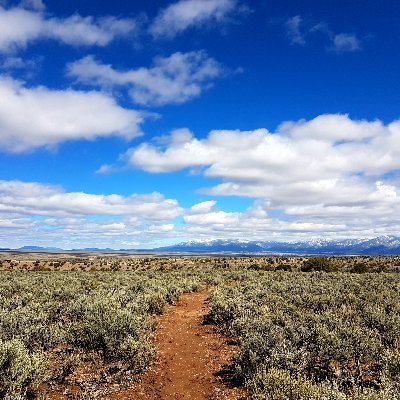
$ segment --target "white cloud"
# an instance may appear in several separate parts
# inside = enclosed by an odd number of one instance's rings
[[[122,246],[131,247],[136,243],[141,243],[142,247],[150,246],[154,240],[170,236],[175,237],[175,227],[172,221],[183,212],[176,200],[166,198],[159,193],[141,194],[134,194],[127,196],[113,194],[109,195],[93,194],[78,192],[65,192],[61,187],[32,182],[10,181],[0,181],[0,246],[20,246],[28,244],[32,244],[70,248],[77,247],[107,247],[112,246],[118,249]]]
[[[224,231],[230,225],[237,222],[238,218],[238,213],[232,213],[221,211],[214,211],[207,213],[203,214],[189,215],[185,216],[184,219],[185,223],[192,225],[201,225],[209,227],[221,227]]]
[[[111,16],[96,18],[90,17],[83,17],[77,14],[71,16],[66,18],[56,18],[35,10],[28,10],[23,8],[17,7],[6,9],[0,6],[0,51],[6,52],[26,47],[31,42],[40,39],[50,39],[57,40],[66,44],[76,46],[87,45],[105,46],[116,38],[129,35],[134,34],[136,29],[136,24],[135,20],[118,18]]]
[[[133,32],[135,28],[135,21],[127,19],[121,19],[111,16],[95,19],[91,17],[82,17],[78,15],[74,15],[64,19],[56,18],[52,18],[46,21],[45,34],[50,38],[57,39],[69,45],[77,46],[82,45],[90,45],[105,46],[117,37],[121,37]]]
[[[183,143],[188,141],[192,139],[193,135],[193,134],[189,129],[185,128],[179,128],[171,131],[169,135],[164,135],[156,137],[153,138],[153,141],[160,145],[169,145],[173,143]]]
[[[181,214],[181,210],[176,200],[166,199],[159,193],[154,193],[143,195],[134,194],[130,196],[89,194],[81,192],[65,192],[60,187],[35,183],[28,183],[17,181],[0,181],[0,212],[23,216],[47,216],[51,217],[90,216],[134,216],[146,219],[163,221],[173,219]]]
[[[94,172],[97,174],[108,174],[112,172],[114,172],[115,168],[111,165],[107,164],[103,164]]]
[[[213,207],[201,213],[191,214],[184,216],[184,220],[187,224],[186,229],[186,233],[196,238],[201,238],[210,239],[215,238],[246,239],[244,240],[297,239],[304,235],[313,236],[318,235],[339,236],[345,234],[351,236],[352,233],[343,222],[317,221],[285,220],[269,216],[265,210],[263,204],[258,202],[243,212],[224,212]]]
[[[187,53],[175,53],[168,57],[159,57],[154,60],[154,65],[149,68],[141,68],[124,71],[118,71],[110,65],[100,63],[91,56],[86,57],[68,65],[68,74],[77,78],[80,82],[103,86],[126,86],[130,88],[130,94],[134,102],[143,105],[162,105],[172,103],[182,103],[199,96],[201,92],[210,86],[211,81],[222,74],[222,68],[217,62],[202,51],[195,51]]]
[[[337,53],[353,52],[356,51],[361,50],[361,43],[359,38],[355,34],[343,33],[336,33],[330,28],[328,24],[324,22],[314,23],[310,20],[305,20],[301,15],[297,15],[284,20],[284,27],[288,38],[292,44],[301,45],[306,45],[310,35],[319,34],[323,36],[328,40],[330,44],[327,48],[328,50],[332,50]]]
[[[259,240],[296,240],[313,237],[347,238],[352,237],[371,237],[386,234],[397,234],[400,227],[399,191],[397,187],[379,181],[374,183],[373,190],[362,184],[352,192],[342,193],[329,204],[317,202],[317,198],[307,202],[293,200],[277,213],[269,200],[261,198],[246,210],[239,212],[229,212],[218,209],[215,199],[198,203],[187,209],[182,209],[176,200],[167,198],[157,193],[142,195],[135,194],[128,196],[91,194],[79,192],[65,192],[62,188],[38,183],[28,183],[17,181],[0,181],[0,247],[15,247],[30,244],[68,248],[97,247],[130,248],[134,247],[149,248],[173,241],[220,238]],[[178,216],[182,216],[183,223],[175,223]],[[333,194],[326,185],[327,197]],[[360,202],[360,196],[365,196],[364,200]],[[301,190],[296,193],[301,197]],[[290,195],[296,194],[288,190]]]
[[[7,10],[0,6],[0,51],[6,51],[11,50],[17,47],[25,47],[27,43],[40,37],[43,26],[43,16],[39,13],[30,11],[20,8],[14,8]]]
[[[160,12],[151,25],[149,31],[154,37],[161,38],[172,38],[189,28],[196,26],[201,26],[207,23],[220,23],[226,19],[228,15],[234,11],[237,7],[237,0],[181,0],[168,6]]]
[[[400,167],[397,145],[400,140],[400,121],[395,121],[385,126],[381,121],[355,121],[344,115],[321,115],[309,121],[287,122],[281,124],[276,133],[272,133],[265,129],[259,129],[252,131],[211,131],[208,138],[201,140],[188,136],[185,141],[172,142],[164,151],[146,142],[128,152],[130,164],[150,172],[169,172],[196,166],[206,166],[205,176],[218,177],[227,180],[232,179],[236,182],[290,182],[297,183],[317,178],[335,179],[352,174],[383,174]]]
[[[26,87],[20,82],[0,75],[0,150],[18,153],[44,146],[53,146],[64,141],[73,140],[92,140],[98,137],[105,137],[116,135],[129,139],[140,134],[139,126],[143,119],[142,115],[137,111],[125,109],[117,105],[113,98],[100,92],[93,91],[87,92],[71,90],[51,90],[41,86],[30,88]]]
[[[305,35],[302,31],[301,27],[302,23],[302,19],[301,16],[297,15],[288,19],[285,24],[286,26],[287,31],[287,35],[290,40],[292,44],[299,44],[303,45],[306,43],[305,39]]]
[[[190,208],[190,215],[202,214],[210,212],[214,207],[216,205],[216,201],[214,200],[210,200],[212,201],[206,201],[199,203],[196,204]]]
[[[339,53],[348,52],[352,52],[360,50],[361,48],[359,39],[354,35],[345,33],[340,33],[342,34],[338,34],[333,37],[333,50]]]
[[[239,213],[231,213],[222,211],[215,209],[216,201],[207,201],[198,203],[193,206],[189,209],[184,217],[184,222],[190,226],[191,225],[214,227],[222,226],[222,227],[237,223],[238,219]]]
[[[159,225],[152,225],[148,227],[148,232],[159,234],[160,232],[160,234],[173,231],[175,227],[174,224],[163,224]]]
[[[400,169],[400,120],[386,125],[379,121],[352,120],[347,115],[322,115],[309,121],[288,122],[281,124],[277,131],[272,133],[265,129],[250,131],[212,131],[204,140],[189,136],[180,141],[171,140],[167,146],[160,147],[153,144],[144,143],[128,152],[126,156],[130,166],[154,173],[166,173],[200,166],[205,177],[222,180],[221,184],[201,189],[201,192],[213,196],[237,196],[257,199],[259,205],[266,214],[279,212],[280,217],[266,217],[270,228],[285,231],[298,231],[338,232],[370,231],[369,234],[393,231],[400,223],[400,188],[398,182],[390,176]],[[185,222],[192,226],[231,226],[235,232],[239,232],[248,215],[214,210],[215,203],[211,201],[194,206],[185,216]],[[255,224],[255,235],[259,233]]]

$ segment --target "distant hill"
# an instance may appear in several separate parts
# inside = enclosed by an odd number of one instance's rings
[[[19,248],[16,250],[31,251],[62,251],[62,249],[61,248],[53,247],[49,247],[31,246],[24,246]]]

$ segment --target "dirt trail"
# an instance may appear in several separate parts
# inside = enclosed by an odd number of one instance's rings
[[[207,399],[220,400],[226,399],[233,400],[246,399],[245,390],[226,385],[217,375],[227,364],[236,350],[234,346],[227,344],[227,339],[218,334],[213,326],[201,324],[208,311],[206,300],[207,296],[206,292],[184,294],[176,305],[169,307],[163,315],[159,317],[155,343],[159,350],[159,356],[157,362],[131,389],[106,397],[111,400],[139,400],[180,399],[203,400]]]

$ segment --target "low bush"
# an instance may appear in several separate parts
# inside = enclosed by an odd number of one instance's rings
[[[45,363],[43,357],[39,354],[33,353],[29,353],[23,343],[19,340],[13,340],[9,341],[0,341],[0,399],[11,400],[24,399],[29,392],[33,390],[35,386],[44,378],[45,368]]]
[[[337,267],[327,258],[320,257],[316,258],[310,258],[304,261],[302,266],[301,267],[301,271],[306,272],[313,272],[317,271],[326,272],[330,272],[337,271]]]

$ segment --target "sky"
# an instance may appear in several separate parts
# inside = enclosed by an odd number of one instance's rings
[[[24,0],[20,1],[0,0],[0,247],[40,246],[70,249],[87,247],[150,248],[191,240],[224,239],[298,241],[318,238],[335,239],[399,235],[400,217],[400,3],[395,0],[258,0],[92,1]]]

